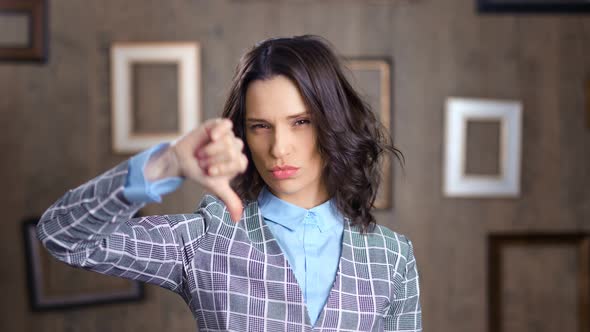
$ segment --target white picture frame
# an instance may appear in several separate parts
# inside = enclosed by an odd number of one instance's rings
[[[112,146],[114,151],[118,153],[136,153],[164,141],[173,141],[197,126],[201,122],[200,97],[201,84],[200,79],[200,46],[198,42],[117,42],[112,44],[111,50],[112,122]],[[178,69],[178,130],[173,132],[139,133],[133,132],[133,106],[132,66],[137,63],[146,64],[176,64]]]
[[[492,100],[450,97],[446,100],[445,129],[445,150],[443,194],[449,197],[479,197],[483,198],[494,197],[519,197],[520,191],[522,121],[522,103],[518,101],[506,100]],[[500,125],[499,150],[499,174],[489,175],[480,175],[466,174],[467,125],[469,120],[485,121],[487,120],[498,121]]]

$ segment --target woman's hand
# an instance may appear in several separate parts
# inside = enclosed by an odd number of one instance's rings
[[[171,146],[176,160],[178,175],[191,179],[204,186],[210,191],[218,196],[226,205],[234,222],[240,221],[243,210],[243,206],[240,199],[230,186],[230,180],[237,175],[245,171],[248,163],[247,156],[242,152],[244,144],[241,139],[235,136],[232,130],[232,122],[228,119],[217,119],[207,120],[203,125],[194,129],[177,140]]]

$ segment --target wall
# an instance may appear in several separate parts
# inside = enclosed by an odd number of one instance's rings
[[[25,216],[38,215],[65,192],[129,157],[111,152],[109,46],[114,41],[200,41],[202,48],[203,118],[219,116],[233,70],[241,53],[255,42],[271,36],[310,33],[326,36],[342,56],[389,56],[393,61],[393,137],[406,158],[406,170],[394,170],[394,211],[378,213],[378,221],[410,237],[414,243],[421,277],[424,331],[484,331],[486,327],[486,234],[495,231],[587,231],[590,227],[590,129],[585,127],[583,84],[590,71],[590,18],[586,15],[477,15],[473,0],[359,1],[261,0],[79,1],[51,0],[50,5],[50,61],[45,65],[0,63],[0,151],[4,151],[0,167],[0,180],[7,188],[0,194],[5,226],[0,236],[0,259],[5,263],[0,278],[1,296],[0,325],[1,331],[195,331],[192,317],[179,296],[148,286],[146,302],[54,313],[30,314],[27,309],[24,256],[19,223]],[[524,105],[522,197],[515,199],[453,199],[442,197],[443,124],[444,102],[447,96],[519,99]],[[194,209],[203,191],[196,185],[188,185],[166,198],[164,204],[146,207],[144,213],[156,214],[186,212]]]

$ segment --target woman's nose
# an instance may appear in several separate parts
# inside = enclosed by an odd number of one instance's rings
[[[282,130],[276,130],[273,137],[273,141],[271,143],[271,155],[275,158],[279,159],[289,154],[291,150],[291,144],[290,135],[286,131]]]

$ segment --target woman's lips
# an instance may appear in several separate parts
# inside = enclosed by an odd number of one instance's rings
[[[271,172],[274,178],[277,179],[287,179],[292,177],[297,173],[298,169],[299,168],[290,167],[281,169],[278,168],[274,168]]]

